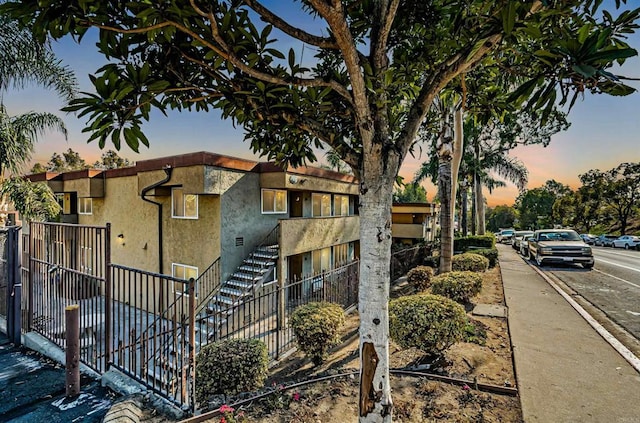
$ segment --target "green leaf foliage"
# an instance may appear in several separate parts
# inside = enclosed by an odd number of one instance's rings
[[[482,288],[482,276],[472,271],[452,271],[434,277],[431,288],[431,292],[437,295],[441,295],[459,303],[464,304],[469,303],[471,298],[478,294]]]
[[[486,271],[489,267],[489,259],[481,255],[474,252],[466,253],[455,255],[452,260],[452,270],[457,271],[465,271],[482,272]]]
[[[467,320],[464,308],[459,304],[447,298],[438,295],[420,294],[393,299],[389,304],[389,328],[391,338],[403,348],[416,348],[428,354],[440,354],[455,343],[462,340],[464,328]]]
[[[229,339],[208,344],[203,347],[196,357],[196,390],[195,395],[197,403],[204,405],[212,395],[220,394],[227,395],[235,395],[240,393],[254,391],[263,387],[267,375],[268,365],[268,354],[266,345],[262,341],[255,339]]]
[[[416,291],[420,292],[424,291],[429,288],[431,284],[431,280],[434,275],[434,271],[433,267],[427,266],[417,266],[407,272],[407,282],[416,289]]]
[[[339,330],[344,324],[345,320],[344,311],[340,305],[326,302],[312,302],[297,308],[291,315],[289,321],[289,325],[293,330],[296,337],[296,343],[301,350],[312,359],[315,365],[322,363],[328,350],[339,341]]]
[[[17,210],[25,221],[44,221],[53,220],[61,213],[61,208],[53,192],[46,183],[33,183],[28,180],[18,177],[14,177],[0,182],[0,196],[7,196]]]

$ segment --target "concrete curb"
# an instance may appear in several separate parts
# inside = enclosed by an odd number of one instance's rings
[[[131,397],[113,405],[104,417],[102,421],[104,423],[136,423],[140,422],[143,414],[142,411],[143,405],[139,398],[135,397]]]

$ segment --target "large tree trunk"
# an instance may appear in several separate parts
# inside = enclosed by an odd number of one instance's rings
[[[462,236],[464,237],[468,236],[468,188],[466,178],[461,182],[461,221],[461,228]]]
[[[463,149],[462,116],[462,109],[457,109],[454,113],[454,118],[455,130],[453,140],[446,129],[442,134],[439,155],[438,185],[441,204],[441,244],[439,274],[451,271],[452,267],[452,262],[454,242],[454,227],[453,223],[455,214],[455,204],[458,172],[461,161]]]
[[[360,422],[392,422],[392,404],[389,374],[389,334],[388,307],[390,283],[391,235],[391,214],[393,186],[399,165],[399,159],[394,155],[383,156],[382,151],[377,151],[377,155],[371,154],[365,163],[361,178],[360,207],[360,244],[361,256],[359,294],[361,371],[360,380]]]
[[[475,197],[477,210],[478,228],[478,235],[484,235],[486,230],[485,217],[485,210],[484,199],[482,191],[482,185],[480,179],[481,178],[477,178],[475,184],[475,190],[476,192]]]

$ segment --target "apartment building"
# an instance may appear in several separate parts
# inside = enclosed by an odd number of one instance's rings
[[[29,180],[46,182],[57,195],[62,206],[61,222],[101,226],[111,223],[111,259],[113,263],[181,278],[196,277],[214,261],[219,260],[222,280],[232,279],[259,247],[271,248],[273,265],[270,271],[274,280],[293,280],[329,269],[357,258],[359,254],[358,184],[353,176],[318,168],[308,167],[282,169],[271,163],[258,162],[206,152],[193,153],[140,161],[131,167],[102,171],[93,169],[63,173],[44,173],[29,176]]]
[[[439,210],[438,205],[434,203],[394,203],[392,207],[392,235],[394,243],[400,243],[408,245],[424,242],[434,242],[438,229],[438,220],[437,218]]]

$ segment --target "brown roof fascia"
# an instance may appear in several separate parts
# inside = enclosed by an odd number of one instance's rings
[[[258,169],[258,173],[284,172],[301,175],[312,176],[326,179],[330,179],[348,183],[358,183],[358,180],[355,176],[331,170],[307,166],[302,166],[295,168],[290,166],[284,169],[272,162],[260,162]]]
[[[92,178],[99,175],[103,173],[103,170],[91,169],[85,169],[81,170],[73,171],[69,172],[61,173],[62,180],[71,180],[88,178]]]
[[[32,182],[45,182],[50,180],[59,179],[61,180],[62,178],[61,174],[52,172],[45,172],[41,173],[33,174],[29,175],[25,175],[25,178],[31,181]]]
[[[207,152],[195,152],[186,154],[146,160],[138,161],[135,166],[138,172],[164,169],[162,168],[169,166],[174,168],[198,165],[206,165],[213,166],[235,170],[248,171],[253,171],[258,164],[258,162]]]

